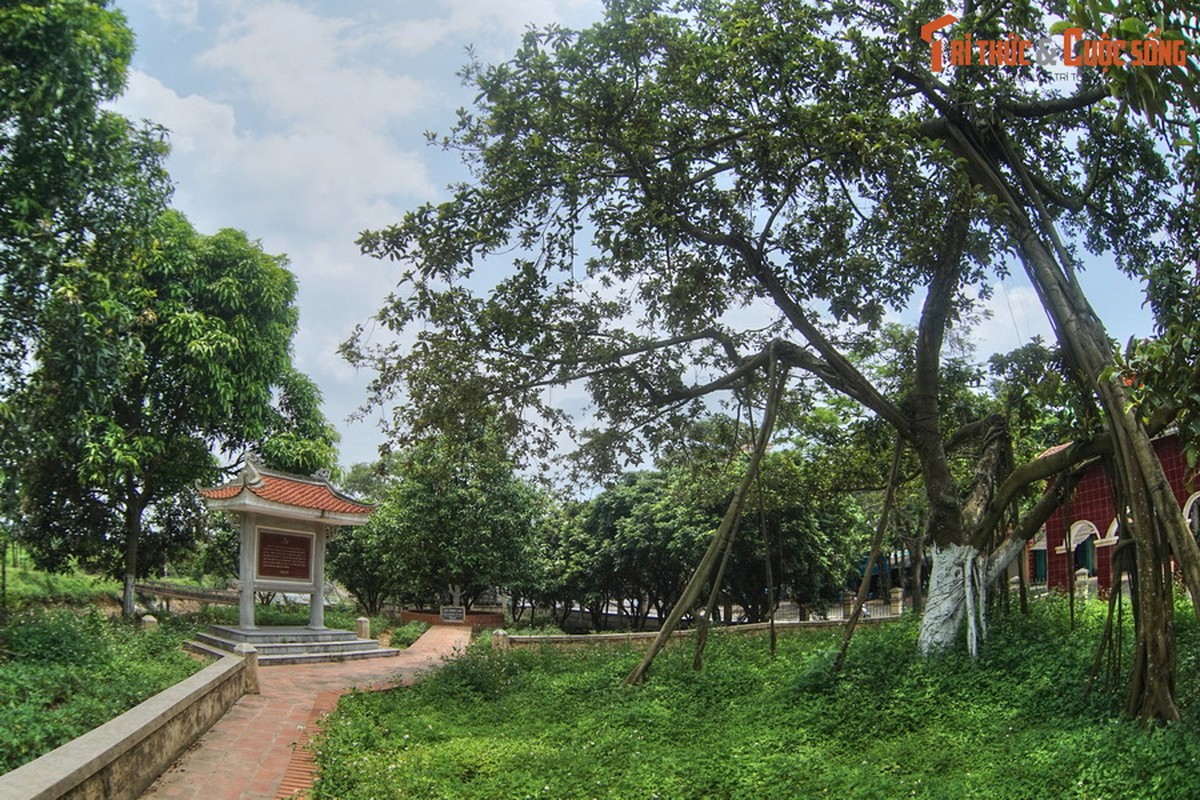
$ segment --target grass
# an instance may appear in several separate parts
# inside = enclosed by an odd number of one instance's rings
[[[184,653],[181,644],[195,630],[187,621],[165,620],[156,631],[142,630],[131,624],[107,618],[95,611],[85,616],[67,609],[48,611],[29,611],[15,614],[0,632],[0,773],[6,772],[96,727],[200,669],[202,663]]]
[[[122,588],[119,582],[110,578],[91,575],[81,572],[72,572],[60,574],[44,572],[27,566],[11,566],[7,567],[7,605],[10,610],[20,610],[53,605],[64,605],[79,608],[90,606],[104,600],[120,602]]]
[[[672,646],[659,658],[646,685],[626,688],[620,682],[639,656],[628,649],[569,652],[518,650],[502,655],[480,646],[412,688],[348,697],[329,720],[318,748],[317,798],[771,798],[1192,798],[1200,795],[1200,676],[1193,667],[1200,640],[1189,612],[1179,616],[1180,698],[1189,707],[1183,722],[1150,731],[1119,719],[1120,689],[1085,690],[1102,608],[1091,603],[1075,632],[1069,631],[1063,602],[1047,601],[1028,618],[1015,614],[993,621],[987,646],[978,661],[956,653],[930,659],[917,658],[912,621],[860,631],[841,675],[829,669],[838,633],[807,632],[781,638],[779,656],[771,661],[762,636],[713,636],[702,673],[692,672],[689,645]]]

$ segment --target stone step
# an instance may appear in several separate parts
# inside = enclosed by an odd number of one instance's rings
[[[249,643],[255,647],[261,657],[268,655],[315,653],[335,653],[369,649],[379,645],[373,640],[358,639],[352,636],[346,639],[309,641],[254,641],[246,642],[228,639],[210,632],[197,633],[196,639],[215,648],[231,653],[236,651],[237,644]]]
[[[342,630],[283,627],[247,629],[215,624],[207,631],[196,634],[195,640],[188,642],[187,647],[192,651],[219,657],[236,653],[238,644],[252,644],[257,651],[259,663],[264,665],[306,663],[353,660],[397,655],[399,651],[392,648],[382,648],[375,640],[361,639],[351,632]]]
[[[278,626],[254,628],[249,629],[226,625],[211,625],[208,630],[213,634],[223,639],[238,642],[244,642],[256,645],[260,643],[285,642],[353,641],[357,639],[355,633],[345,630],[327,628],[317,629],[299,626]]]
[[[398,656],[400,650],[376,646],[374,647],[355,650],[331,652],[283,653],[264,653],[260,651],[258,655],[259,666],[271,666],[293,664],[334,662]],[[193,640],[185,643],[186,648],[194,652],[219,658],[234,654],[199,641]]]

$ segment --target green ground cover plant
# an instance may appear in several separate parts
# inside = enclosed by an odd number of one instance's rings
[[[119,602],[121,587],[119,582],[110,578],[77,571],[62,573],[50,573],[22,565],[7,567],[7,606],[11,611],[43,606],[64,605],[75,607],[86,607],[104,600]]]
[[[806,632],[785,636],[773,661],[762,636],[716,635],[710,644],[703,673],[692,672],[690,647],[674,645],[659,658],[646,685],[626,688],[620,682],[639,655],[630,649],[520,650],[502,655],[483,645],[412,688],[346,697],[317,743],[317,798],[754,798],[852,797],[857,798],[1193,798],[1200,795],[1200,684],[1195,663],[1200,641],[1191,613],[1179,613],[1182,722],[1148,730],[1119,718],[1121,689],[1101,685],[1087,692],[1088,676],[1104,606],[1086,603],[1072,632],[1065,601],[1052,599],[1034,605],[1031,615],[997,614],[979,660],[955,653],[925,660],[916,654],[917,624],[912,620],[860,631],[841,675],[830,670],[839,632]]]
[[[13,615],[0,633],[0,773],[6,772],[88,731],[201,669],[202,662],[184,653],[181,643],[193,633],[195,627],[185,619],[168,618],[155,630],[140,629],[132,624],[110,619],[96,611],[83,615],[69,609],[28,611]]]

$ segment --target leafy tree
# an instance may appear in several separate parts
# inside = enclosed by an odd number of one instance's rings
[[[279,433],[285,418],[301,432],[325,430],[310,393],[307,403],[296,401],[296,387],[312,389],[291,367],[290,347],[296,324],[295,281],[283,257],[266,254],[243,233],[227,229],[211,236],[198,235],[181,214],[165,211],[149,230],[137,232],[134,246],[101,238],[56,279],[41,317],[35,366],[26,388],[12,400],[22,415],[21,491],[25,515],[22,535],[44,567],[61,568],[74,558],[104,562],[116,548],[125,585],[124,614],[133,615],[133,582],[160,561],[147,559],[159,538],[148,539],[143,516],[153,506],[162,517],[170,500],[195,481],[214,479],[214,447],[233,454]],[[280,410],[271,403],[277,386],[294,405]]]
[[[389,452],[374,463],[356,463],[340,472],[339,486],[351,496],[376,503],[384,501],[398,475],[403,463],[398,452]]]
[[[170,187],[157,157],[162,152],[161,133],[153,129],[135,131],[125,119],[101,108],[123,90],[134,38],[121,13],[99,0],[39,0],[26,3],[5,3],[0,9],[0,196],[5,200],[0,206],[0,403],[20,381],[37,322],[37,312],[57,271],[99,236],[109,235],[136,219],[147,225],[160,207],[146,197],[166,198]]]
[[[930,48],[920,29],[944,10],[923,2],[812,6],[790,1],[629,0],[609,3],[604,21],[584,31],[532,30],[513,59],[498,65],[469,64],[464,75],[478,90],[477,102],[440,144],[461,154],[473,173],[448,202],[420,206],[391,227],[361,236],[363,250],[405,264],[402,286],[378,316],[388,327],[412,333],[417,344],[366,348],[356,336],[344,348],[351,360],[376,366],[375,399],[381,403],[404,390],[398,433],[469,429],[481,419],[498,419],[503,430],[545,448],[568,421],[549,402],[548,386],[587,385],[601,428],[584,437],[591,464],[610,469],[645,445],[654,447],[710,394],[735,389],[757,397],[769,363],[816,377],[887,423],[919,462],[935,565],[919,645],[930,652],[957,642],[970,595],[1002,571],[1063,495],[1035,504],[1006,537],[999,525],[1023,488],[1111,447],[1135,520],[1140,591],[1131,714],[1173,717],[1166,542],[1176,551],[1194,598],[1200,603],[1200,551],[1162,490],[1166,481],[1113,369],[1112,347],[1074,277],[1078,246],[1111,253],[1126,270],[1161,261],[1171,198],[1141,187],[1165,185],[1169,172],[1151,134],[1114,110],[1100,72],[1088,67],[1055,82],[1040,65],[956,71],[948,83],[930,72]],[[1072,376],[1109,428],[1067,450],[1014,469],[1006,420],[995,414],[949,426],[944,382],[946,338],[966,321],[1008,252],[1018,256],[1056,326]],[[921,306],[907,380],[873,381],[854,356],[879,341],[886,310]],[[980,11],[971,2],[953,33],[1040,38],[1049,7],[1023,1]],[[516,249],[514,269],[490,288],[472,278],[481,263]],[[964,483],[952,468],[955,448],[970,453],[974,473]],[[597,255],[580,256],[587,235]]]
[[[257,449],[264,463],[272,468],[297,474],[311,475],[321,470],[330,470],[336,462],[339,434],[323,415],[320,407],[322,396],[320,390],[311,378],[288,365],[275,380],[274,387],[277,396],[272,406],[273,411]]]
[[[372,616],[380,614],[386,603],[394,601],[402,589],[400,576],[383,563],[390,551],[390,545],[385,535],[376,527],[362,526],[342,530],[328,542],[326,557],[326,569],[329,576],[347,589],[365,613]]]
[[[389,551],[389,545],[382,529],[361,527],[344,529],[329,541],[326,557],[327,573],[351,593],[366,613],[373,615],[380,613],[384,604],[395,600],[401,589],[400,577],[383,563]],[[385,500],[393,487],[402,464],[399,454],[393,452],[373,463],[357,463],[340,473],[339,486],[350,495],[377,504]]]
[[[448,597],[453,604],[469,607],[484,590],[511,585],[526,572],[535,525],[542,512],[537,495],[517,474],[494,440],[480,440],[468,448],[446,440],[430,440],[401,453],[395,479],[380,507],[365,525],[341,533],[330,560],[331,575],[346,585],[366,607],[392,596],[404,602],[436,604]]]

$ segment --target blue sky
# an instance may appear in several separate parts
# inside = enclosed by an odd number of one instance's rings
[[[170,128],[173,151],[168,165],[176,186],[174,203],[202,233],[229,226],[245,230],[271,253],[287,253],[300,283],[300,327],[295,349],[297,366],[315,379],[325,395],[325,412],[342,434],[341,463],[373,460],[383,437],[370,420],[350,424],[346,418],[363,402],[368,375],[355,372],[336,352],[356,324],[366,322],[396,285],[396,269],[359,254],[354,242],[360,232],[397,221],[406,209],[442,196],[447,182],[462,178],[455,155],[425,146],[425,130],[447,131],[458,107],[470,105],[474,94],[455,77],[470,45],[484,61],[499,61],[512,53],[528,23],[584,27],[602,14],[600,0],[485,0],[310,2],[282,0],[118,0],[138,39],[128,89],[114,107],[132,118],[147,118]],[[1036,333],[1050,338],[1049,327],[1032,291],[1022,279],[1012,278],[997,290],[989,305],[994,315],[973,334],[982,352],[1007,351]],[[1115,338],[1149,334],[1151,325],[1137,289],[1098,262],[1083,277],[1094,304]]]

